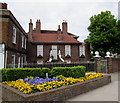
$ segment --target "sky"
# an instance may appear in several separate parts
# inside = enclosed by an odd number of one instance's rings
[[[44,30],[57,30],[59,24],[62,28],[62,24],[63,20],[67,21],[68,23],[68,32],[72,33],[78,36],[79,36],[79,41],[82,42],[86,39],[89,34],[89,32],[87,29],[90,24],[89,18],[93,16],[99,14],[103,11],[109,10],[109,12],[110,10],[113,16],[114,14],[116,19],[117,19],[118,13],[118,1],[120,0],[16,0],[1,0],[1,2],[5,2],[8,4],[8,8],[13,14],[24,29],[27,33],[29,29],[29,23],[30,19],[32,19],[34,27],[37,20],[38,19],[42,20],[41,21],[41,29]]]

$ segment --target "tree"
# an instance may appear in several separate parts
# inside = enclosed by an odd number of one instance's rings
[[[114,18],[114,14],[113,16],[110,11],[104,11],[106,12],[101,12],[101,14],[95,15],[90,18],[90,24],[88,28],[89,32],[90,32],[88,38],[84,41],[90,43],[91,45],[91,50],[95,52],[95,51],[99,51],[100,53],[100,55],[105,56],[107,51],[111,52],[112,53],[117,53],[120,49],[116,46],[120,45],[118,42],[120,41],[120,39],[118,39],[118,36],[120,36],[120,21],[116,22],[118,21]],[[118,30],[118,26],[119,28],[119,33]]]

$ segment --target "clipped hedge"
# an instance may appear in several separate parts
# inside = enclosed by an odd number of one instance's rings
[[[66,77],[72,77],[77,78],[86,76],[85,75],[85,71],[86,67],[84,66],[76,66],[74,67],[54,67],[50,72],[51,77],[56,77],[58,75],[62,75]]]
[[[53,70],[51,70],[48,68],[41,68],[43,69],[39,68],[16,68],[2,69],[2,81],[9,81],[16,80],[20,78],[26,78],[28,75],[28,77],[31,76],[35,77],[37,76],[43,78],[47,77],[46,76],[46,73],[50,74],[49,75],[49,77],[55,77],[59,75],[62,75],[66,77],[72,77],[77,78],[86,76],[85,75],[85,68],[87,67],[83,66],[76,66],[74,67],[55,67],[51,69]]]
[[[31,76],[35,77],[38,76],[44,78],[46,77],[46,73],[50,73],[50,69],[48,68],[41,68],[43,69],[39,68],[13,68],[15,69],[10,68],[8,69],[2,69],[2,81],[9,81],[16,80],[20,78],[26,78],[27,76]]]

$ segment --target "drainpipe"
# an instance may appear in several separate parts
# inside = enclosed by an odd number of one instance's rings
[[[5,60],[5,69],[7,66],[7,53],[8,51],[6,49]]]
[[[2,46],[1,45],[2,49],[2,52],[1,50],[2,56],[1,58],[2,62],[1,64],[2,64],[0,69],[4,68],[5,66],[5,44],[1,44]]]

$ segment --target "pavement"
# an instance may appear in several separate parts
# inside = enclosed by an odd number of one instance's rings
[[[118,73],[114,73],[110,74],[111,76],[111,81],[112,79],[111,83],[108,84],[99,88],[93,90],[88,92],[74,97],[67,100],[65,101],[118,101],[118,82],[119,84],[120,82],[120,73],[118,76]],[[2,91],[1,93],[2,89],[0,84],[0,103],[2,102]],[[117,81],[119,80],[119,82]],[[118,78],[119,76],[119,79]]]
[[[110,74],[111,76],[111,83],[108,84],[99,88],[93,90],[88,92],[74,97],[67,100],[65,101],[118,101],[118,79],[119,81],[120,79],[120,73],[118,76],[118,73],[112,73]],[[118,78],[119,75],[119,79]]]

